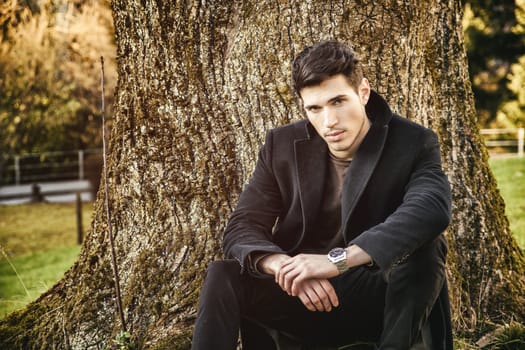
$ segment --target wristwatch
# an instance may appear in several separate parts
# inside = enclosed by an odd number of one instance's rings
[[[340,274],[344,273],[348,268],[346,258],[347,260],[347,253],[345,249],[343,248],[338,247],[329,251],[327,255],[328,260],[335,264]]]

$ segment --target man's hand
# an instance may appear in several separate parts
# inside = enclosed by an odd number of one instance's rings
[[[338,298],[332,285],[327,279],[309,279],[297,286],[297,292],[294,296],[298,297],[308,310],[313,311],[324,311],[328,312],[339,305]],[[284,266],[290,264],[296,257],[292,258],[284,254],[271,254],[261,259],[258,264],[257,268],[262,272],[277,276]],[[324,258],[328,261],[324,255],[319,255]],[[336,272],[337,274],[337,268],[335,268]]]
[[[308,279],[299,286],[297,296],[309,311],[329,312],[332,311],[333,307],[338,307],[339,303],[338,298],[332,285],[327,279]]]
[[[284,291],[293,296],[298,296],[301,284],[306,281],[312,279],[327,279],[338,275],[339,271],[335,265],[327,259],[326,255],[322,254],[300,254],[295,257],[289,258],[282,262],[281,266],[275,274],[275,280],[281,287]]]
[[[277,255],[278,264],[274,265],[271,274],[275,274],[275,280],[281,287],[285,291],[290,295],[297,296],[299,287],[305,280],[312,279],[326,279],[340,275],[336,265],[329,261],[326,255],[322,254],[300,254],[293,257],[282,255]],[[346,263],[349,268],[370,263],[373,258],[359,247],[354,244],[346,248],[347,252],[347,259]],[[269,257],[276,257],[274,255]]]
[[[331,284],[327,279],[339,275],[336,265],[329,261],[325,254],[302,254],[292,257],[285,254],[272,254],[262,258],[259,262],[257,267],[260,271],[275,276],[275,280],[280,286],[285,291],[290,295],[297,296],[310,311],[331,311],[333,307],[337,307],[339,304],[337,296]],[[349,268],[351,267],[370,263],[372,260],[368,254],[356,245],[353,245],[347,248],[347,264]]]

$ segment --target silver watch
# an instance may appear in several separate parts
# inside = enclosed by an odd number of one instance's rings
[[[335,264],[340,274],[344,273],[348,269],[347,262],[347,254],[346,249],[338,247],[329,251],[327,255],[328,260],[334,264]]]

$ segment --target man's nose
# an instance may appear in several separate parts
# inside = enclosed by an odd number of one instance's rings
[[[324,125],[326,128],[330,128],[334,127],[337,123],[338,121],[336,112],[333,109],[329,108],[325,108],[324,113]]]

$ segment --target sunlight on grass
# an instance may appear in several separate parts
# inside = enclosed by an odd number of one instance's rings
[[[59,204],[43,203],[41,204],[28,204],[8,206],[0,205],[0,245],[3,250],[0,255],[0,318],[5,317],[8,313],[21,308],[38,297],[56,283],[77,258],[81,247],[76,244],[77,229],[75,204]],[[82,210],[82,220],[85,235],[91,221],[91,212],[93,207],[92,203],[83,203]]]
[[[0,243],[4,248],[9,257],[22,255],[66,245],[76,245],[76,214],[75,204],[61,204],[41,203],[43,204],[4,205],[0,205]],[[83,224],[85,232],[89,226],[93,205],[90,203],[83,203],[82,208]]]
[[[490,159],[491,168],[498,182],[498,186],[506,204],[506,214],[509,220],[511,230],[521,248],[525,250],[525,158],[520,158],[514,157],[512,158]]]
[[[80,246],[64,246],[32,254],[22,256],[10,259],[11,263],[15,266],[20,278],[20,280],[5,257],[0,260],[0,318],[5,317],[9,313],[22,307],[36,298],[51,287],[59,280],[76,259],[80,251]],[[24,288],[25,284],[27,291]]]

